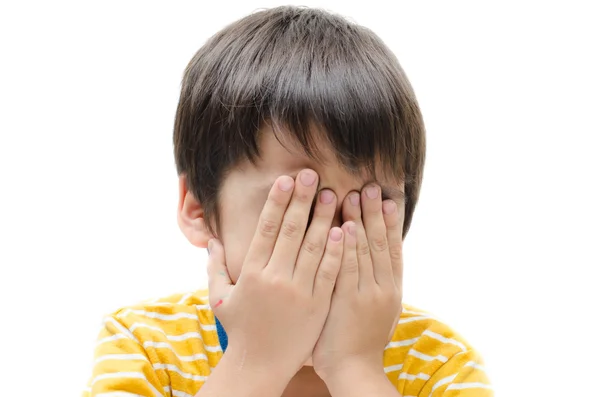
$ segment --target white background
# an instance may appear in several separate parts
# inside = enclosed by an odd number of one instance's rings
[[[599,364],[598,303],[600,172],[599,147],[600,70],[598,13],[590,2],[389,2],[306,1],[300,4],[328,8],[374,30],[394,50],[417,92],[428,130],[428,155],[421,197],[405,246],[405,301],[438,315],[465,336],[482,353],[498,395],[555,396],[597,393]],[[189,245],[176,226],[177,181],[172,153],[172,128],[182,74],[188,61],[209,36],[236,19],[259,8],[283,4],[274,1],[198,2],[5,2],[0,7],[0,228],[1,360],[2,395],[77,396],[90,375],[94,340],[104,314],[141,300],[199,288],[205,284],[205,252]]]

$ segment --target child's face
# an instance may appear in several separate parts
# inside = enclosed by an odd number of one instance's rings
[[[229,173],[222,187],[220,205],[221,220],[220,239],[225,249],[226,264],[232,280],[235,284],[239,278],[243,263],[256,229],[260,215],[270,189],[277,177],[281,175],[288,175],[294,178],[302,169],[309,168],[318,173],[320,188],[329,188],[337,195],[337,210],[332,226],[341,226],[343,222],[341,211],[343,201],[350,192],[359,191],[369,180],[369,175],[365,174],[362,178],[350,173],[337,161],[330,145],[322,142],[318,146],[327,162],[322,164],[309,157],[298,147],[299,143],[283,140],[285,147],[278,141],[270,129],[264,131],[259,142],[261,156],[255,167],[248,160]],[[206,247],[209,239],[213,237],[205,228],[202,217],[202,207],[187,190],[181,177],[180,184],[180,201],[178,219],[180,227],[191,243],[199,247]],[[403,185],[384,175],[378,169],[379,183],[382,188],[383,199],[394,199],[399,206],[404,204],[399,196],[403,190]],[[386,191],[390,192],[389,197],[385,197]]]

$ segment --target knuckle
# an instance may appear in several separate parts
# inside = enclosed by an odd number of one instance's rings
[[[300,224],[298,222],[291,220],[286,220],[283,224],[281,230],[281,234],[285,237],[290,238],[294,237],[300,232],[301,228]]]
[[[328,283],[335,283],[338,273],[335,267],[331,266],[324,266],[320,269],[319,274],[319,278],[324,281]]]
[[[302,246],[303,251],[310,255],[311,256],[320,256],[323,250],[324,245],[321,241],[317,241],[305,240]]]
[[[402,257],[402,245],[394,244],[395,245],[390,245],[389,249],[390,255],[390,257],[394,260],[400,260]]]
[[[377,252],[381,252],[387,250],[388,248],[388,244],[387,239],[386,237],[382,235],[383,236],[378,236],[372,239],[372,243],[371,241],[373,251]]]
[[[340,271],[347,275],[351,275],[357,273],[358,273],[358,263],[356,259],[349,259],[347,260],[346,260]]]
[[[276,235],[278,230],[278,226],[277,222],[265,218],[261,218],[259,222],[259,231],[262,236],[267,238],[272,237]]]
[[[368,243],[366,242],[362,242],[358,243],[356,248],[357,254],[361,256],[365,256],[370,254],[370,248]]]
[[[284,278],[282,276],[278,275],[277,276],[273,276],[269,281],[270,286],[276,288],[283,288],[286,286],[286,282]]]

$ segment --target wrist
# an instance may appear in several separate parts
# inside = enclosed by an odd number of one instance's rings
[[[250,387],[257,390],[262,390],[265,386],[270,390],[280,390],[281,394],[295,373],[292,369],[288,369],[274,361],[253,356],[244,348],[239,348],[234,344],[230,344],[223,356],[219,364],[224,366],[228,374],[232,375],[229,379],[238,379],[242,385],[246,384],[245,388]]]
[[[322,378],[333,395],[335,390],[337,395],[344,395],[343,389],[356,383],[352,380],[360,379],[363,383],[371,384],[384,381],[389,383],[388,379],[383,370],[383,366],[381,362],[370,360],[346,360],[345,362],[329,369],[326,374],[323,374]]]

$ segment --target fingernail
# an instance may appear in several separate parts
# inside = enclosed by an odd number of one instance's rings
[[[375,186],[371,186],[366,189],[366,194],[368,198],[373,199],[377,198],[378,194],[378,188]]]
[[[358,193],[354,193],[352,194],[351,194],[349,199],[351,204],[354,206],[358,206],[359,205],[360,197]]]
[[[313,185],[316,180],[316,174],[313,172],[307,171],[305,171],[301,173],[300,179],[303,185],[308,186],[309,186]]]
[[[383,212],[386,214],[390,214],[394,212],[396,208],[396,204],[394,201],[390,200],[386,200],[383,204]]]
[[[290,190],[293,186],[293,181],[290,177],[287,177],[279,179],[278,184],[279,189],[286,192]]]
[[[333,241],[337,241],[336,242],[341,240],[343,234],[340,228],[333,228],[330,232],[330,237]]]
[[[329,204],[333,201],[334,197],[333,192],[329,190],[323,190],[320,195],[321,203],[325,204]]]

